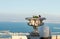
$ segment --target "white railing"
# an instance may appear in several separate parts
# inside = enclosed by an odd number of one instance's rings
[[[0,38],[1,39],[13,39],[11,38]]]
[[[52,38],[50,39],[60,39],[60,35],[53,35],[51,36]]]

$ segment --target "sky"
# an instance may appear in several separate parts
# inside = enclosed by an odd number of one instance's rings
[[[6,22],[24,22],[26,17],[32,17],[34,15],[41,15],[42,17],[46,17],[46,22],[59,23],[60,23],[60,0],[0,0],[0,22],[3,22],[1,21]]]

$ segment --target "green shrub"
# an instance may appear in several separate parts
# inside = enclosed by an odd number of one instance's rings
[[[38,16],[33,16],[33,18],[38,18]]]

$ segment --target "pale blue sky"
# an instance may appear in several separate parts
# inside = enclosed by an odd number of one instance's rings
[[[46,17],[49,23],[50,22],[60,22],[60,0],[0,0],[0,21],[20,21],[18,22],[23,21],[25,21],[25,19],[23,18],[34,15],[38,15],[41,14],[41,15]]]

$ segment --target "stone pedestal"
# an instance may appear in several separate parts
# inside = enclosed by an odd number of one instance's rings
[[[39,33],[33,32],[32,33],[31,31],[30,36],[34,37],[37,36],[39,37],[40,36]]]

